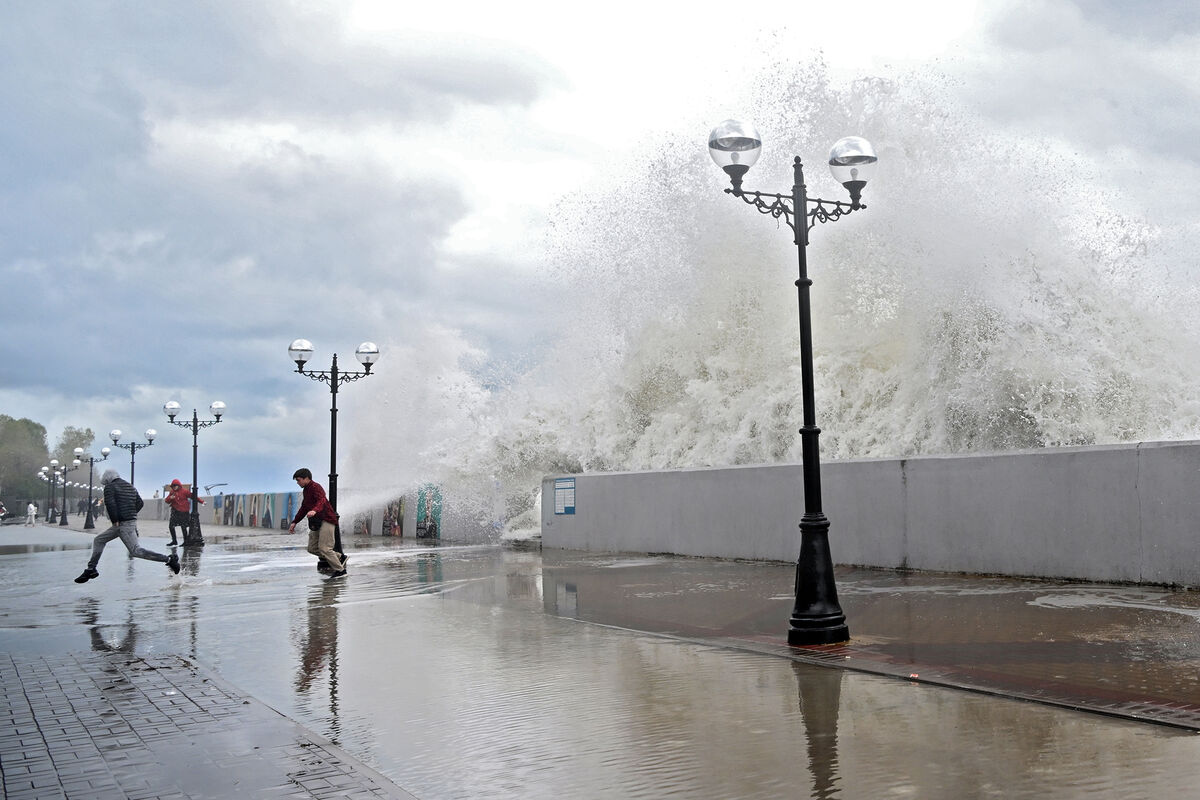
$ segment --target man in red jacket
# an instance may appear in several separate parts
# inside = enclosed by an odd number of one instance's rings
[[[331,569],[331,577],[341,577],[346,575],[345,565],[334,548],[335,532],[339,517],[328,500],[324,488],[313,480],[311,470],[302,467],[294,473],[293,478],[303,490],[303,501],[288,529],[289,533],[294,533],[297,522],[306,517],[309,522],[309,540],[307,551],[312,554],[324,559]]]
[[[167,504],[170,509],[169,530],[171,540],[168,546],[174,546],[178,544],[176,536],[176,524],[182,528],[183,538],[183,544],[187,545],[191,543],[189,536],[190,526],[190,500],[195,491],[187,492],[178,478],[171,483],[165,498]],[[197,494],[196,498],[199,503],[204,504],[203,500]]]

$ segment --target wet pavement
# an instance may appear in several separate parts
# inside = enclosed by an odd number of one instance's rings
[[[324,747],[319,775],[338,774],[357,790],[423,798],[697,797],[1147,797],[1188,794],[1200,777],[1199,595],[1161,589],[841,569],[837,585],[853,638],[848,645],[795,649],[785,643],[795,569],[787,564],[533,551],[384,539],[348,539],[349,577],[319,577],[300,537],[245,529],[205,528],[208,547],[185,551],[179,577],[110,545],[93,582],[75,585],[91,537],[58,527],[1,528],[0,537],[0,670],[10,697],[44,696],[56,712],[29,704],[44,749],[18,750],[39,778],[75,757],[103,761],[109,776],[139,774],[142,794],[109,787],[113,796],[146,796],[146,781],[179,797],[224,796],[217,781],[237,777],[274,791],[314,791],[295,780],[317,767],[300,756]],[[105,734],[49,735],[99,697],[131,727],[111,735],[152,754],[156,746],[173,749],[158,773],[114,767]],[[182,733],[157,717],[165,698],[191,697],[220,709]],[[122,676],[110,684],[49,681],[48,674],[94,674],[98,667]],[[0,737],[0,762],[7,785],[17,745]],[[254,758],[213,772],[230,751]],[[227,709],[253,715],[245,725],[229,724]],[[166,538],[143,535],[143,545],[163,551]],[[210,685],[237,702],[207,699]],[[281,735],[254,726],[294,726]],[[290,752],[282,740],[311,742]],[[111,796],[67,792],[37,796]]]

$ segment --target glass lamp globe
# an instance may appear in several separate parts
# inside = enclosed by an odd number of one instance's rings
[[[355,355],[359,362],[364,365],[366,372],[370,372],[371,366],[378,361],[380,354],[379,350],[375,343],[371,342],[363,342],[358,347]]]
[[[215,401],[210,406],[210,411],[218,420],[225,413],[226,407],[226,403],[219,401]]]
[[[850,193],[853,208],[858,208],[862,190],[874,173],[878,159],[871,144],[866,139],[856,136],[849,136],[838,140],[831,149],[829,157],[829,166],[834,178],[844,185]]]
[[[756,162],[761,152],[762,140],[756,128],[751,123],[733,119],[727,119],[719,124],[710,132],[708,144],[710,155],[717,165],[728,172],[731,166],[741,167],[743,172]]]
[[[298,368],[303,368],[303,366],[311,357],[313,350],[313,346],[311,342],[305,339],[296,339],[290,344],[288,349],[289,357],[297,364]]]

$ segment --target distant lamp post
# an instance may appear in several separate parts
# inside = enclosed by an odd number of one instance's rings
[[[861,192],[876,166],[877,158],[870,143],[859,137],[845,137],[834,144],[829,156],[830,172],[849,190],[850,202],[808,198],[800,157],[794,159],[794,182],[791,195],[743,191],[742,178],[759,157],[763,141],[752,124],[728,119],[712,130],[709,139],[709,152],[715,163],[729,175],[732,187],[724,190],[775,219],[783,218],[793,232],[798,252],[799,276],[795,283],[798,291],[803,398],[802,459],[805,511],[800,523],[801,545],[796,571],[795,602],[788,633],[789,645],[816,645],[848,641],[850,635],[838,599],[828,537],[829,522],[822,511],[818,438],[820,431],[815,422],[810,296],[811,279],[807,275],[806,252],[809,232],[817,222],[831,222],[862,207]]]
[[[188,529],[184,534],[184,546],[203,547],[204,543],[200,526],[198,504],[198,433],[200,429],[218,424],[226,410],[226,404],[220,401],[213,402],[209,408],[215,419],[200,421],[194,408],[192,421],[176,421],[175,417],[179,414],[180,404],[174,401],[168,401],[163,408],[170,423],[176,426],[191,429],[193,437],[193,467],[191,489],[191,508]]]
[[[115,446],[129,451],[131,455],[131,462],[129,484],[134,485],[135,456],[138,449],[143,449],[152,445],[157,433],[156,429],[148,429],[145,431],[146,443],[131,442],[125,443],[119,443],[119,440],[123,434],[120,429],[115,429],[109,432],[109,436]]]
[[[339,371],[336,352],[333,354],[331,368],[327,370],[306,370],[305,365],[311,358],[313,351],[313,344],[305,339],[295,339],[288,348],[289,357],[297,364],[296,372],[328,385],[331,393],[330,452],[330,469],[328,483],[328,500],[336,512],[337,506],[337,481],[336,458],[337,434],[337,393],[341,384],[352,382],[370,375],[372,366],[380,358],[380,351],[373,342],[362,342],[355,353],[357,359],[363,366],[363,371],[357,372]],[[341,539],[339,524],[335,532],[335,543],[334,548],[340,555],[344,555]]]
[[[51,466],[43,466],[38,473],[38,476],[47,483],[47,493],[45,517],[47,522],[53,522],[53,513],[52,509],[53,505],[54,477],[57,472],[51,473]],[[58,461],[54,461],[55,468]]]
[[[100,452],[102,457],[98,459],[90,456],[85,456],[84,451],[82,447],[78,447],[74,449],[75,459],[87,462],[89,466],[88,491],[88,501],[86,515],[84,525],[84,529],[94,529],[93,504],[93,496],[94,464],[107,459],[111,451],[108,447],[102,448]]]
[[[71,472],[80,467],[81,461],[76,457],[69,468],[64,462],[59,472],[62,480],[62,505],[59,525],[64,526],[68,525],[67,512],[67,484],[66,475]],[[52,460],[51,465],[57,463]]]
[[[57,459],[51,459],[49,463],[48,479],[50,482],[50,492],[47,515],[47,523],[54,524],[57,520],[57,515],[54,506],[58,483],[60,479],[59,463]]]

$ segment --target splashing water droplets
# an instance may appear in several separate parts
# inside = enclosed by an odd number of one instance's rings
[[[813,230],[808,257],[812,287],[817,413],[823,458],[886,457],[1195,436],[1200,427],[1196,370],[1197,333],[1187,300],[1196,296],[1175,263],[1187,240],[1166,248],[1161,232],[1121,206],[1121,192],[1100,182],[1103,172],[1065,145],[993,129],[956,100],[948,80],[927,73],[834,86],[820,60],[761,76],[756,95],[771,99],[745,111],[763,134],[764,154],[747,177],[746,189],[789,191],[792,153],[813,165],[840,136],[860,133],[876,146],[879,167],[863,198],[870,208]],[[407,344],[387,344],[397,363],[387,396],[386,418],[360,426],[346,484],[384,479],[379,496],[431,479],[460,505],[478,504],[481,520],[493,513],[499,491],[509,527],[537,528],[537,496],[544,473],[800,461],[801,408],[795,287],[796,246],[783,223],[755,213],[723,193],[726,177],[708,161],[703,131],[665,138],[650,163],[628,163],[613,180],[562,202],[550,244],[560,333],[537,366],[496,386],[480,377],[486,359],[452,329],[426,327]],[[823,169],[805,171],[810,197],[846,198]],[[371,454],[386,442],[387,460]]]

